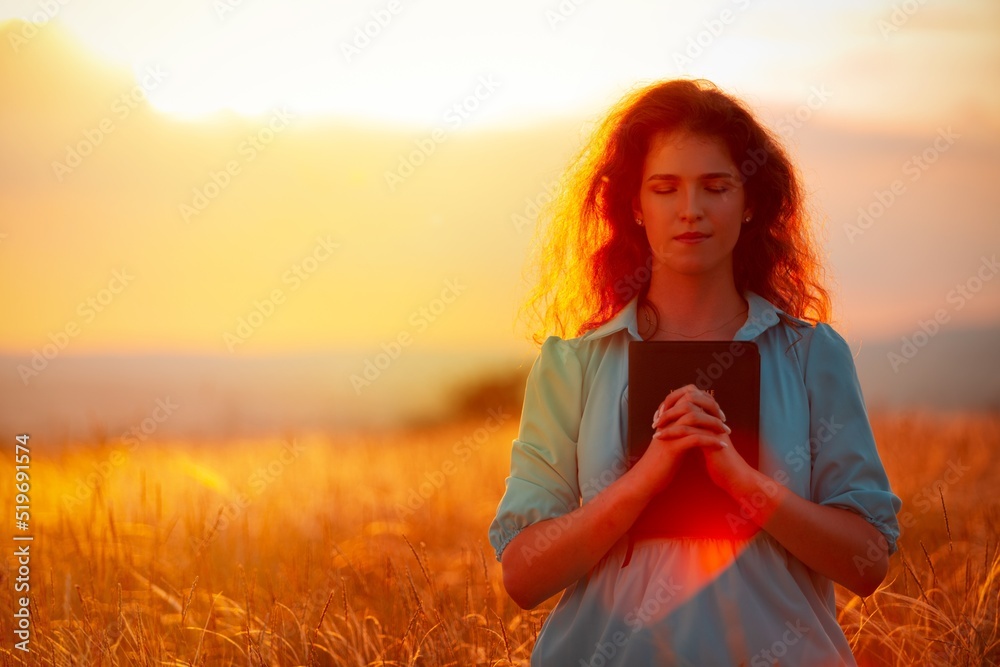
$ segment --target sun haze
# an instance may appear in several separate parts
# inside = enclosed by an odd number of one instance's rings
[[[329,385],[360,401],[352,379],[388,348],[407,351],[371,388],[373,396],[397,379],[424,386],[422,355],[464,352],[479,358],[531,359],[532,348],[514,328],[514,312],[526,289],[521,275],[540,213],[556,191],[560,174],[601,111],[636,83],[673,76],[706,77],[747,100],[788,145],[800,165],[824,231],[840,309],[851,338],[897,341],[942,308],[952,327],[996,325],[1000,299],[988,262],[1000,239],[990,212],[1000,206],[998,190],[982,187],[998,172],[1000,88],[980,83],[996,80],[998,9],[989,1],[923,8],[907,14],[888,1],[820,7],[781,2],[763,7],[739,0],[702,7],[645,3],[535,3],[524,0],[488,7],[454,1],[350,3],[193,0],[156,4],[109,0],[63,4],[13,0],[0,9],[0,86],[9,93],[0,109],[0,199],[1,305],[10,316],[0,335],[13,400],[52,403],[28,392],[18,369],[37,357],[54,368],[77,355],[190,354],[225,360],[314,353],[342,355]],[[881,279],[885,258],[892,257],[897,272]]]

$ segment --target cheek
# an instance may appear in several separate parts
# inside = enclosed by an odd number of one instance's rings
[[[739,211],[741,212],[744,206],[744,197],[740,191],[731,191],[722,195],[719,200],[720,208],[729,211]]]
[[[742,227],[742,222],[744,213],[743,208],[743,202],[741,197],[732,196],[719,201],[715,209],[716,219],[720,227],[722,227],[734,236],[739,234]]]
[[[727,209],[726,211],[720,211],[715,223],[716,233],[734,245],[742,232],[742,211],[736,211]]]
[[[643,210],[649,213],[653,213],[662,209],[663,202],[662,198],[658,198],[654,195],[644,191],[640,196],[640,203]]]

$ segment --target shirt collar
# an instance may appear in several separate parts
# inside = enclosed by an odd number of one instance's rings
[[[753,291],[747,291],[743,293],[749,305],[748,320],[735,334],[733,340],[751,340],[773,325],[777,324],[780,320],[779,316],[789,317],[786,313]],[[625,328],[633,340],[643,340],[638,332],[637,321],[638,294],[624,306],[621,310],[605,323],[581,336],[582,340],[602,338]]]

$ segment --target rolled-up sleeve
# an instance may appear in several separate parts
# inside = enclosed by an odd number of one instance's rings
[[[499,561],[506,546],[524,528],[534,523],[566,514],[579,506],[580,498],[577,470],[577,446],[582,408],[583,376],[579,359],[571,343],[552,335],[544,342],[527,378],[518,435],[513,441],[510,474],[506,481],[506,489],[489,530],[489,539]]]
[[[815,503],[847,509],[858,513],[882,533],[888,542],[890,555],[895,552],[899,529],[897,515],[901,507],[901,500],[891,490],[887,476],[879,455],[863,398],[850,348],[844,339],[827,324],[819,323],[814,331],[806,365],[806,382],[810,407],[810,441],[812,457],[811,496]]]

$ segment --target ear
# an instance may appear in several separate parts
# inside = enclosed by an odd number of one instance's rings
[[[643,219],[642,211],[640,201],[638,194],[633,197],[632,201],[633,217],[639,219]]]
[[[740,222],[743,224],[747,224],[753,221],[753,210],[749,208],[743,212],[743,215]]]

